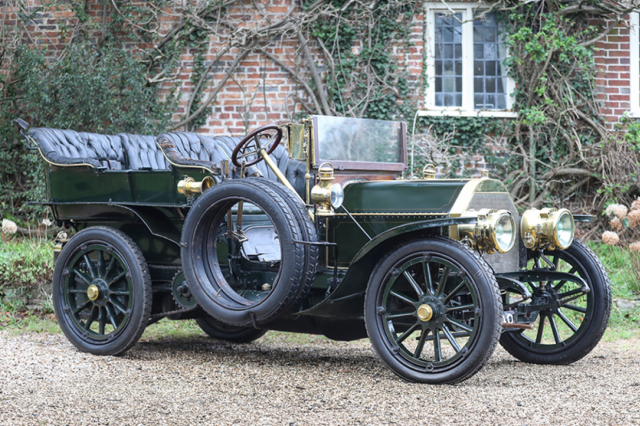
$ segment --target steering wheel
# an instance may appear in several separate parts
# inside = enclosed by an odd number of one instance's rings
[[[265,150],[267,155],[271,154],[280,143],[283,135],[282,129],[277,125],[265,125],[251,132],[244,138],[240,141],[233,151],[231,158],[233,164],[238,167],[242,166],[242,160],[255,155],[256,158],[250,161],[246,161],[244,164],[245,167],[255,165],[264,159],[260,154],[261,150]],[[263,143],[260,142],[260,137],[264,135],[269,138]]]

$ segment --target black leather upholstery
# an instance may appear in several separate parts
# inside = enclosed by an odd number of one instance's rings
[[[35,140],[46,159],[53,163],[63,165],[75,165],[86,164],[95,167],[106,167],[111,170],[122,170],[146,168],[159,169],[169,169],[168,164],[162,153],[156,144],[154,136],[133,135],[129,134],[107,135],[46,128],[33,128],[29,130],[29,135]]]
[[[222,150],[214,140],[208,137],[189,132],[173,132],[158,136],[157,140],[159,145],[171,162],[179,165],[204,167],[210,170],[213,170],[220,167],[222,160],[228,158],[226,152]]]
[[[220,168],[224,158],[229,160],[233,151],[242,138],[238,137],[208,137],[196,133],[180,132],[166,133],[159,136],[157,140],[167,156],[176,164],[190,166],[202,166],[212,169],[216,167]],[[302,196],[305,190],[305,180],[306,168],[303,162],[290,158],[287,150],[282,146],[278,146],[270,155],[274,161],[298,193]],[[264,161],[247,168],[246,174],[250,176],[263,176],[271,180],[278,181],[277,177]]]
[[[35,140],[46,159],[56,164],[67,165],[89,164],[94,167],[100,167],[104,165],[99,160],[99,154],[92,148],[99,144],[98,138],[92,140],[92,147],[87,147],[86,133],[81,134],[71,130],[63,130],[44,128],[33,128],[29,130],[29,135]],[[110,140],[106,138],[99,142],[106,142],[102,153],[107,155],[107,152],[111,152]],[[83,139],[81,135],[86,135]],[[113,161],[118,161],[114,157]]]
[[[155,136],[124,134],[118,134],[121,139],[126,156],[129,169],[135,170],[144,168],[159,169],[169,169],[169,164],[161,151],[157,145]]]

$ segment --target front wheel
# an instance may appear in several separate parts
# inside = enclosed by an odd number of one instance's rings
[[[365,320],[367,331],[373,347],[384,363],[396,374],[407,381],[437,384],[456,383],[467,379],[479,371],[493,353],[500,335],[503,316],[498,285],[490,269],[484,260],[462,244],[446,238],[429,238],[412,242],[392,250],[376,267],[369,281],[365,299]]]
[[[580,240],[575,240],[567,250],[544,251],[544,255],[552,264],[551,270],[577,275],[586,281],[590,289],[589,293],[583,294],[577,284],[565,281],[550,281],[536,284],[530,283],[532,298],[531,305],[549,305],[575,294],[571,302],[538,311],[533,330],[510,332],[504,333],[500,340],[501,345],[514,357],[527,363],[544,364],[569,364],[577,361],[587,355],[598,344],[606,329],[611,311],[611,290],[608,277],[601,262],[592,250]],[[535,253],[530,253],[530,259],[542,265],[541,261],[536,258]]]

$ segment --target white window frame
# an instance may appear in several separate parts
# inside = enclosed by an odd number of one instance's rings
[[[627,115],[631,117],[640,117],[640,45],[640,15],[637,11],[630,13],[630,87],[630,104],[629,111]]]
[[[507,77],[506,97],[507,105],[507,110],[474,110],[474,74],[473,51],[474,47],[473,30],[473,21],[474,13],[479,7],[480,3],[463,2],[447,2],[445,6],[442,2],[427,2],[426,7],[425,43],[427,86],[425,96],[425,105],[426,109],[418,112],[418,116],[447,116],[513,118],[517,117],[517,113],[512,111],[513,99],[511,95],[515,89],[515,83],[511,77]],[[462,107],[440,107],[435,105],[435,13],[462,13],[462,66],[463,72]]]

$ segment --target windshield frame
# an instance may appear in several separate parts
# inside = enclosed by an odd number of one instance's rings
[[[368,171],[405,172],[408,167],[407,144],[407,123],[400,121],[400,136],[399,145],[401,162],[380,162],[358,161],[332,160],[328,160],[321,158],[318,142],[319,138],[318,132],[319,128],[317,115],[311,116],[313,125],[313,143],[314,153],[313,157],[314,161],[314,168],[325,162],[331,163],[335,170]]]

